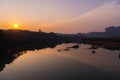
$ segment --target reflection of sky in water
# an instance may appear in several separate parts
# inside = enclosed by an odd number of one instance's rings
[[[61,44],[63,45],[58,45],[57,47],[53,49],[49,48],[40,50],[32,51],[28,51],[27,54],[22,55],[11,64],[6,66],[6,67],[0,74],[0,80],[38,80],[42,79],[53,80],[63,80],[70,79],[68,80],[82,79],[86,80],[90,79],[99,80],[105,80],[107,79],[112,80],[116,80],[115,77],[120,79],[119,75],[120,73],[120,62],[119,55],[120,51],[113,51],[100,48],[100,49],[95,50],[96,52],[97,53],[93,54],[91,49],[87,49],[91,46],[89,45],[85,45],[81,44],[79,49],[71,49],[68,51],[64,51],[58,52],[58,49],[64,49],[73,45],[75,44]],[[112,78],[113,77],[115,78]]]

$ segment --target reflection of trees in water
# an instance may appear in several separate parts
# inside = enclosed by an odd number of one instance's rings
[[[10,53],[0,54],[0,70],[1,72],[4,68],[6,64],[10,64],[11,63],[21,55],[24,54],[24,50],[23,52],[15,53]]]
[[[45,44],[45,45],[40,45],[38,46],[37,44],[36,46],[25,46],[24,44],[23,46],[17,46],[16,48],[6,49],[4,48],[4,49],[2,48],[3,50],[2,51],[0,51],[0,71],[2,71],[5,68],[6,64],[9,64],[12,63],[15,59],[17,59],[18,57],[26,53],[28,50],[31,50],[34,51],[34,50],[38,50],[38,49],[44,49],[44,48],[48,48],[49,46],[50,48],[54,48],[57,45],[57,43],[56,44]],[[4,51],[3,51],[4,50]]]

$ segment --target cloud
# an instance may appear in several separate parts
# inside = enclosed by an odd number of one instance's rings
[[[105,27],[111,26],[113,25],[117,26],[120,25],[120,6],[118,2],[119,1],[112,1],[112,2],[104,4],[101,6],[95,9],[80,16],[76,18],[66,20],[62,21],[47,25],[48,26],[43,27],[43,30],[48,31],[60,32],[69,33],[85,32],[96,31],[103,31]]]

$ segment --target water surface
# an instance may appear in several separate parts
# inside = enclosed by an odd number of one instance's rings
[[[77,44],[62,44],[60,45],[58,45],[54,48],[46,48],[38,50],[33,51],[29,51],[21,52],[18,54],[14,54],[12,58],[9,58],[10,62],[11,63],[8,63],[4,61],[1,61],[4,59],[1,59],[0,64],[5,64],[2,66],[0,66],[1,70],[0,75],[0,80],[120,80],[120,59],[119,57],[120,51],[114,50],[114,51],[101,48],[97,49],[88,49],[92,46],[90,45],[78,44],[80,46],[78,49],[72,48],[68,49],[70,50],[65,50],[66,48]],[[8,55],[7,57],[9,57]]]

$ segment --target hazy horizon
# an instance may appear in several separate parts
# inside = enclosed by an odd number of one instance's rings
[[[12,25],[17,24],[19,27],[19,29],[33,30],[37,30],[40,29],[46,32],[68,33],[77,33],[81,32],[84,33],[88,32],[97,31],[99,32],[104,30],[105,27],[114,26],[119,26],[120,24],[120,14],[119,16],[120,10],[120,0],[83,0],[85,1],[81,0],[29,0],[31,1],[25,0],[0,0],[0,11],[1,9],[0,18],[0,28],[3,29],[14,29]]]

